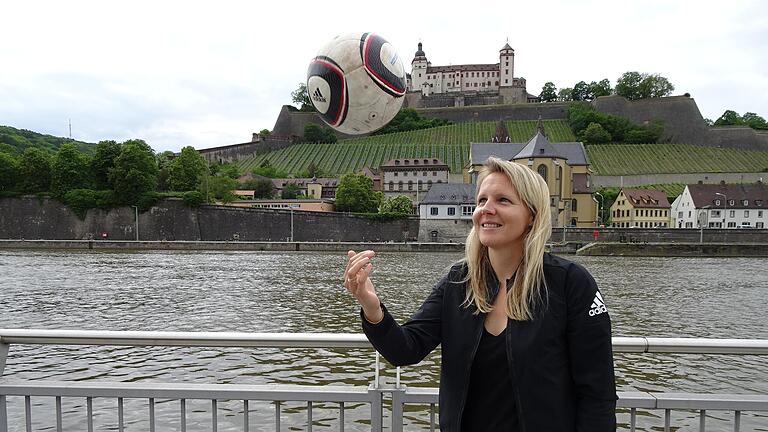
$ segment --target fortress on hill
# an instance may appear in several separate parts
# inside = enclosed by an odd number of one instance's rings
[[[408,89],[403,106],[416,109],[423,117],[449,120],[455,123],[509,120],[566,119],[568,102],[553,102],[541,103],[539,97],[528,93],[525,78],[514,76],[515,50],[507,43],[499,51],[499,63],[432,66],[420,41],[411,63],[412,67],[408,80]],[[746,126],[710,127],[706,124],[693,97],[687,95],[629,101],[616,95],[596,98],[591,104],[600,112],[627,118],[633,123],[642,125],[653,120],[661,120],[665,126],[660,142],[676,143],[749,150],[768,151],[768,133],[754,130]],[[325,127],[325,124],[315,112],[302,112],[289,105],[283,105],[269,137],[263,137],[253,133],[252,141],[199,150],[202,155],[211,162],[222,162],[248,158],[254,155],[284,148],[300,141],[306,125],[313,123]],[[336,132],[340,140],[351,136]]]
[[[499,52],[499,62],[491,64],[472,64],[441,66],[433,66],[426,56],[420,41],[411,63],[412,67],[408,80],[407,106],[415,108],[499,104],[512,104],[534,102],[539,102],[538,96],[527,93],[525,78],[514,77],[515,51],[507,42]]]

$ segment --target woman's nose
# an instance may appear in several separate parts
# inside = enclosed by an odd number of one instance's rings
[[[493,204],[489,201],[487,201],[484,205],[482,209],[482,212],[486,214],[494,214],[495,212],[495,208]]]

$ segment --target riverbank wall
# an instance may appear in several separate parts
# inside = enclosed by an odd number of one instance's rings
[[[204,205],[198,208],[191,208],[179,199],[164,199],[145,212],[136,212],[134,208],[126,207],[107,210],[92,209],[81,219],[63,203],[50,198],[22,197],[0,199],[0,239],[61,240],[112,240],[220,242],[235,241],[268,242],[412,242],[418,239],[419,220],[415,217],[392,220],[376,220],[362,216],[333,212],[316,212],[275,209],[238,208],[229,206]]]
[[[733,244],[699,243],[688,244],[682,243],[641,243],[637,244],[623,243],[591,243],[575,251],[577,255],[592,256],[672,257],[768,257],[768,247],[764,244]]]

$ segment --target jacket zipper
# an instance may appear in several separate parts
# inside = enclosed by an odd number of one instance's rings
[[[485,314],[479,314],[484,319],[479,320],[482,325],[480,326],[475,342],[471,357],[466,372],[471,377],[471,371],[474,358],[479,347],[480,340],[482,336],[484,321]],[[465,408],[468,391],[468,387],[464,389],[458,419],[458,424],[457,426],[458,430],[461,430],[461,426],[463,419],[463,412]],[[469,378],[466,382],[469,383]]]

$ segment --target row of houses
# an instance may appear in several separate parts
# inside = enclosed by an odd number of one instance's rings
[[[395,158],[378,167],[366,167],[361,172],[372,179],[374,190],[383,192],[385,196],[406,195],[413,201],[415,213],[422,219],[445,220],[469,220],[475,207],[474,199],[478,171],[489,156],[494,156],[526,166],[540,174],[549,187],[551,217],[555,227],[582,227],[609,226],[621,228],[701,228],[764,228],[768,216],[763,207],[768,200],[768,188],[761,182],[754,184],[700,184],[688,185],[680,196],[670,204],[665,192],[660,190],[631,188],[622,189],[610,207],[608,220],[604,221],[600,219],[604,197],[595,191],[591,181],[592,173],[584,146],[579,142],[551,143],[546,136],[543,124],[540,119],[535,134],[527,143],[511,143],[503,122],[499,122],[491,143],[471,143],[468,167],[461,173],[451,173],[449,166],[438,158]],[[333,203],[339,179],[329,178],[296,178],[292,179],[270,179],[278,193],[289,185],[295,185],[306,199],[288,200],[254,200],[254,191],[236,191],[242,199],[232,204],[237,206],[315,211],[334,211]],[[252,175],[245,175],[240,181],[252,179]]]

